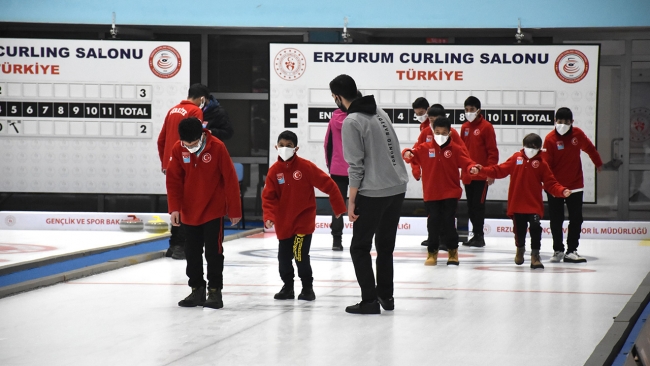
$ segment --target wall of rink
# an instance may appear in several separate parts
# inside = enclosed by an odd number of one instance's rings
[[[164,177],[160,171],[160,162],[157,152],[157,139],[168,109],[187,97],[189,82],[189,42],[100,41],[25,39],[0,39],[0,148],[4,157],[0,161],[0,191],[9,192],[165,194]]]
[[[170,224],[170,215],[166,213],[108,213],[86,212],[36,212],[14,211],[4,211],[0,213],[0,230],[52,230],[75,231],[120,231],[120,221],[130,219],[129,215],[134,215],[145,223],[151,220],[156,216],[167,223]]]
[[[402,45],[308,44],[270,44],[271,79],[270,108],[271,121],[269,159],[275,161],[275,139],[282,130],[289,129],[298,134],[301,156],[310,160],[327,172],[323,144],[331,112],[336,108],[329,89],[329,82],[339,74],[348,74],[354,78],[363,95],[374,95],[379,107],[385,110],[391,119],[402,148],[412,146],[419,135],[419,124],[412,112],[411,103],[418,97],[426,97],[430,104],[440,103],[447,109],[456,129],[460,132],[460,125],[464,122],[463,103],[471,94],[481,100],[484,117],[494,125],[501,163],[522,147],[523,137],[529,133],[537,133],[543,138],[553,130],[555,111],[560,107],[570,107],[574,114],[574,125],[582,129],[592,141],[596,141],[596,122],[599,45],[504,46]],[[587,155],[582,155],[585,181],[584,202],[595,202],[595,167]],[[498,180],[488,191],[488,200],[507,200],[509,178]],[[422,198],[422,184],[410,176],[406,198]]]
[[[650,239],[650,223],[646,222],[610,221],[585,221],[582,226],[581,238],[586,239],[643,240]],[[398,227],[397,235],[412,235],[427,236],[426,223],[427,219],[423,217],[401,217]],[[484,232],[486,237],[501,237],[514,238],[512,221],[504,219],[485,219]],[[314,233],[326,234],[330,234],[331,216],[327,216],[317,215],[315,222],[316,228]],[[550,228],[549,220],[541,220],[542,230],[542,238],[552,239]],[[353,224],[348,221],[348,217],[344,215],[344,234],[352,234]],[[565,221],[563,227],[565,235],[568,227],[568,221]],[[276,232],[272,229],[265,229],[265,232]],[[471,234],[471,223],[470,223],[469,230]]]

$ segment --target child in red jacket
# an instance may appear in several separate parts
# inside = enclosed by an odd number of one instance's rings
[[[228,215],[233,225],[237,224],[242,217],[239,184],[234,166],[225,146],[219,139],[211,135],[210,131],[202,128],[202,121],[193,117],[182,120],[177,127],[180,140],[172,147],[167,166],[166,181],[168,204],[172,225],[176,227],[183,223],[182,229],[186,237],[185,254],[187,262],[186,273],[189,278],[188,284],[192,289],[192,293],[177,305],[184,307],[201,306],[218,309],[223,307],[221,290],[223,285],[223,227],[224,215]],[[203,277],[203,254],[204,246],[207,264],[208,296],[206,301],[206,283]]]
[[[572,192],[557,182],[546,162],[541,157],[539,153],[543,142],[538,134],[530,133],[523,140],[524,149],[516,153],[505,162],[501,164],[482,168],[479,175],[500,179],[510,175],[511,177],[508,195],[507,215],[512,218],[514,224],[515,240],[517,248],[515,259],[517,265],[523,264],[524,260],[526,232],[530,223],[531,249],[531,269],[544,268],[540,260],[539,251],[541,247],[541,239],[542,229],[540,223],[540,219],[543,215],[542,184],[545,190],[558,197],[568,197]]]
[[[458,265],[458,235],[455,225],[455,215],[458,203],[462,193],[460,186],[459,173],[458,168],[475,175],[478,171],[463,145],[456,141],[450,133],[451,127],[451,121],[445,117],[438,117],[433,123],[433,141],[420,144],[411,149],[405,149],[402,154],[404,159],[407,163],[415,163],[422,167],[423,194],[428,216],[427,222],[428,236],[428,255],[424,265],[437,266],[437,257],[441,243],[447,248],[448,254],[447,265]]]
[[[471,159],[484,166],[495,165],[499,160],[499,151],[497,147],[496,136],[493,126],[482,115],[481,103],[478,98],[471,96],[464,101],[465,114],[460,118],[465,121],[461,127],[461,136],[469,153]],[[473,237],[462,245],[474,247],[485,247],[484,237],[485,202],[489,186],[495,181],[491,178],[485,179],[463,173],[460,179],[464,182],[469,220],[472,224]]]
[[[581,150],[587,153],[599,172],[603,164],[599,154],[593,144],[580,128],[573,126],[573,117],[570,109],[564,107],[557,110],[555,117],[555,129],[546,136],[544,143],[544,158],[559,183],[568,187],[573,193],[568,197],[557,198],[547,192],[550,217],[550,226],[553,239],[554,254],[550,262],[560,262],[583,263],[587,260],[579,255],[577,251],[583,219],[582,215],[583,193],[584,184],[581,156]],[[564,252],[563,235],[564,207],[565,202],[568,210],[569,220],[567,239],[567,249],[566,256]]]
[[[315,229],[316,207],[314,187],[328,194],[334,212],[337,218],[347,211],[345,203],[335,182],[324,172],[310,161],[296,156],[298,140],[296,134],[290,131],[284,131],[279,135],[276,147],[279,157],[277,162],[271,166],[268,172],[262,196],[263,216],[266,228],[275,227],[279,245],[278,256],[280,276],[284,284],[279,293],[275,294],[274,299],[282,300],[294,298],[294,272],[292,261],[294,257],[302,283],[302,290],[298,297],[299,300],[313,301],[315,298],[309,252],[312,236]]]

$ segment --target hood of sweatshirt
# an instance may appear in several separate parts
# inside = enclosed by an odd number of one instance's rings
[[[377,105],[375,99],[373,95],[367,95],[369,96],[364,96],[353,101],[348,109],[348,114],[358,112],[368,114],[375,114],[377,109]]]

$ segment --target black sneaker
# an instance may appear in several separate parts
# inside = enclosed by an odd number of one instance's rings
[[[343,251],[342,240],[343,239],[339,236],[335,236],[334,238],[333,236],[333,243],[332,250],[335,251]]]
[[[208,308],[219,309],[224,307],[223,303],[221,291],[220,289],[210,288],[208,290],[208,297],[203,306]]]
[[[192,288],[192,293],[184,299],[177,304],[182,307],[191,307],[202,306],[206,301],[206,291],[205,286],[196,288]]]
[[[394,297],[391,297],[387,299],[383,299],[380,297],[378,297],[378,301],[381,306],[384,310],[390,311],[394,310]]]
[[[380,303],[376,300],[369,302],[361,301],[360,303],[346,307],[345,312],[353,314],[361,314],[365,315],[372,314],[381,314]]]
[[[427,246],[427,248],[429,244],[428,240],[425,240],[421,242],[421,246]]]
[[[313,288],[309,287],[311,288],[303,288],[301,292],[298,296],[298,300],[313,301],[316,299],[315,292],[314,294]]]
[[[179,260],[185,260],[186,258],[183,246],[178,245],[170,248],[172,251],[172,253],[171,258]]]
[[[167,257],[171,258],[172,256],[173,251],[171,245],[167,250],[165,254],[165,257]]]
[[[289,285],[285,284],[280,291],[274,295],[274,299],[281,300],[294,299],[295,297],[293,286],[294,285]]]
[[[482,236],[474,235],[469,241],[462,244],[462,245],[467,246],[481,248],[479,247],[484,247],[485,245],[484,237]]]

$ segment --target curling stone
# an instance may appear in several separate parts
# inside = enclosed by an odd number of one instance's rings
[[[152,233],[164,233],[168,231],[169,229],[168,223],[164,221],[158,216],[153,216],[154,220],[149,220],[144,226],[145,231]]]
[[[119,221],[119,227],[122,231],[131,232],[135,232],[140,231],[144,229],[144,222],[140,219],[135,216],[135,215],[128,215],[129,217],[128,219],[124,219]]]

